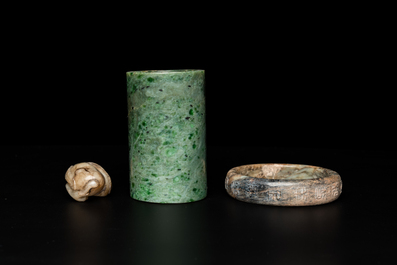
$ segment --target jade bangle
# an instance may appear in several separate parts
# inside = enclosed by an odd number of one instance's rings
[[[251,203],[279,206],[302,206],[317,205],[331,202],[337,199],[340,195],[342,191],[342,183],[340,175],[336,172],[328,169],[314,166],[290,164],[252,164],[233,168],[227,174],[225,181],[225,187],[229,195],[238,200]]]
[[[204,82],[204,70],[155,70],[151,71],[134,71],[126,73],[127,81],[129,148],[130,170],[130,194],[132,198],[137,200],[158,203],[182,203],[198,201],[206,197],[207,191],[206,168],[206,142]]]

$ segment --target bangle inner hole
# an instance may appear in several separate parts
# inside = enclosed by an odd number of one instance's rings
[[[327,169],[319,167],[305,165],[283,164],[263,164],[265,165],[260,165],[246,166],[241,168],[239,174],[251,177],[259,178],[272,179],[295,179],[299,180],[304,179],[313,179],[330,176]]]

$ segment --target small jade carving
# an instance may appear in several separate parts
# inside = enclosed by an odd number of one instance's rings
[[[87,200],[89,196],[98,196],[103,197],[109,194],[111,190],[111,180],[109,175],[102,167],[95,163],[91,162],[84,162],[69,167],[65,175],[66,182],[66,188],[71,197],[78,201],[83,202]]]

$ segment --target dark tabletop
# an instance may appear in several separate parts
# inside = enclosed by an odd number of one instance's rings
[[[208,147],[208,196],[204,200],[187,204],[163,205],[135,201],[129,197],[128,156],[127,146],[3,146],[1,151],[0,206],[0,264],[163,264],[291,264],[387,264],[396,246],[394,184],[396,160],[381,151],[286,148],[244,147]],[[272,162],[306,164],[324,167],[337,171],[342,176],[343,188],[340,198],[329,204],[307,207],[279,207],[250,204],[235,200],[226,193],[224,182],[227,171],[233,167],[247,164]],[[111,194],[104,198],[90,197],[84,204],[75,201],[66,193],[64,175],[70,165],[88,161],[96,162],[105,168],[112,178],[113,186]]]

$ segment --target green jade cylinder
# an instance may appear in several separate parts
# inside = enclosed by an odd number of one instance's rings
[[[130,176],[130,194],[132,198],[137,200],[156,203],[184,203],[197,201],[206,197],[207,191],[206,164],[206,136],[204,83],[205,77],[204,70],[153,70],[151,71],[134,71],[126,73],[127,79],[129,142]]]

